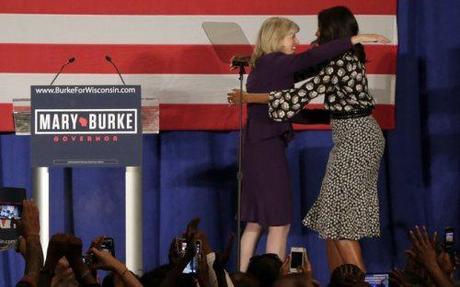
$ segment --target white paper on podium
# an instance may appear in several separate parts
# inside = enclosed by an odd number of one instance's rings
[[[160,110],[158,98],[148,97],[141,97],[141,110],[142,132],[144,134],[158,134],[160,130],[159,121]]]
[[[19,99],[13,99],[13,115],[15,130],[15,135],[30,135],[31,131],[30,129],[31,117],[31,105],[30,98],[21,98]]]

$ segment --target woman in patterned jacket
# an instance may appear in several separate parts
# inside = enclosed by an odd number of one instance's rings
[[[372,116],[375,103],[368,90],[366,71],[364,64],[366,60],[363,46],[358,44],[348,51],[331,61],[314,77],[297,88],[273,92],[269,94],[243,93],[243,101],[249,103],[268,103],[269,117],[276,121],[288,121],[315,97],[324,96],[324,106],[330,113],[334,146],[330,153],[328,162],[320,193],[316,201],[303,220],[304,225],[318,232],[321,238],[326,240],[329,265],[331,271],[343,264],[353,264],[365,271],[359,240],[364,237],[376,237],[380,235],[379,211],[377,183],[380,161],[383,154],[385,142],[380,127]],[[350,10],[345,7],[334,7],[323,11],[318,16],[318,31],[316,35],[320,46],[335,39],[358,35],[358,24]],[[235,92],[229,94],[229,102],[239,102],[241,96]]]
[[[241,218],[246,224],[241,240],[241,255],[240,270],[245,271],[254,251],[261,233],[266,229],[267,235],[266,252],[276,254],[284,260],[287,239],[291,221],[291,195],[288,164],[285,154],[286,147],[293,135],[291,124],[287,122],[275,122],[268,117],[268,106],[264,104],[248,105],[248,114],[243,143],[243,182],[241,198]],[[381,39],[380,35],[362,35],[340,38],[316,48],[299,53],[295,53],[297,42],[296,34],[300,28],[295,23],[288,19],[280,17],[272,17],[265,20],[260,29],[255,49],[251,58],[252,70],[248,77],[246,86],[248,91],[256,93],[264,93],[274,90],[281,90],[290,88],[294,86],[294,73],[327,62],[353,47],[353,44]]]

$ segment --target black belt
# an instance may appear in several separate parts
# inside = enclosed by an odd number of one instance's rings
[[[354,118],[365,117],[371,115],[372,113],[373,108],[368,108],[370,109],[364,109],[354,110],[346,112],[332,112],[331,114],[331,118],[334,119],[347,119]]]

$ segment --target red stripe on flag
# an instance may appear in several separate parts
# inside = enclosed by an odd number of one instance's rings
[[[122,73],[127,74],[231,74],[227,63],[232,55],[239,54],[250,54],[252,50],[251,46],[235,45],[217,46],[217,51],[211,45],[75,45],[53,44],[0,44],[0,54],[9,56],[0,58],[0,73],[55,73],[67,59],[74,56],[77,60],[73,64],[66,67],[64,73],[114,73],[113,67],[105,61],[105,55],[110,55]],[[366,70],[370,74],[395,74],[396,68],[396,62],[397,46],[389,45],[372,45],[366,47],[368,61]],[[310,46],[301,46],[300,51],[307,48]],[[222,56],[216,55],[216,51]]]
[[[264,0],[242,1],[235,2],[231,1],[202,0],[198,1],[170,0],[157,0],[153,1],[135,0],[131,1],[117,0],[100,0],[96,1],[90,0],[58,0],[60,1],[50,0],[31,1],[23,0],[15,0],[11,1],[2,1],[0,8],[0,13],[20,13],[43,14],[91,14],[132,15],[293,15],[316,14],[325,8],[334,6],[345,5],[351,9],[353,13],[358,14],[381,15],[395,15],[397,10],[397,5],[396,0],[389,0],[385,1],[377,0],[350,0],[346,1],[340,0],[312,0],[308,1],[300,0]]]
[[[367,74],[396,74],[397,60],[398,46],[389,45],[385,46],[375,45],[370,46],[365,46],[365,50],[366,54],[367,62],[366,64]]]
[[[162,104],[160,107],[160,128],[162,131],[181,130],[234,130],[238,129],[238,118],[239,112],[237,106],[205,104]],[[382,129],[395,129],[394,112],[395,110],[394,105],[377,105],[376,109],[373,114],[379,123]],[[0,104],[0,113],[1,117],[0,124],[0,132],[14,132],[12,108],[12,104]],[[309,130],[314,129],[316,130],[329,129],[329,125],[295,125],[296,130]],[[321,107],[321,105],[310,105],[313,107]]]
[[[238,128],[238,107],[225,105],[208,105],[202,104],[190,105],[161,105],[160,110],[160,126],[162,131],[171,130],[234,130]],[[383,129],[392,129],[395,127],[394,120],[394,105],[377,105],[376,109],[373,114]],[[322,129],[329,129],[329,125],[295,125],[295,128],[299,130]],[[323,105],[310,105],[313,107],[320,107]]]
[[[13,115],[12,112],[13,112],[13,108],[12,104],[10,104],[0,103],[0,132],[10,132],[14,131]]]
[[[389,130],[395,129],[396,125],[396,121],[395,116],[396,112],[395,109],[395,105],[377,105],[376,108],[373,113],[374,118],[376,119],[382,129]]]

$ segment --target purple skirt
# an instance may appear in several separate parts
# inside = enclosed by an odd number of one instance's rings
[[[286,151],[287,146],[285,137],[281,136],[276,136],[260,141],[253,141],[245,140],[243,149],[243,186],[241,198],[241,220],[247,222],[255,222],[263,226],[277,226],[290,224],[292,220],[292,200],[290,179]]]

